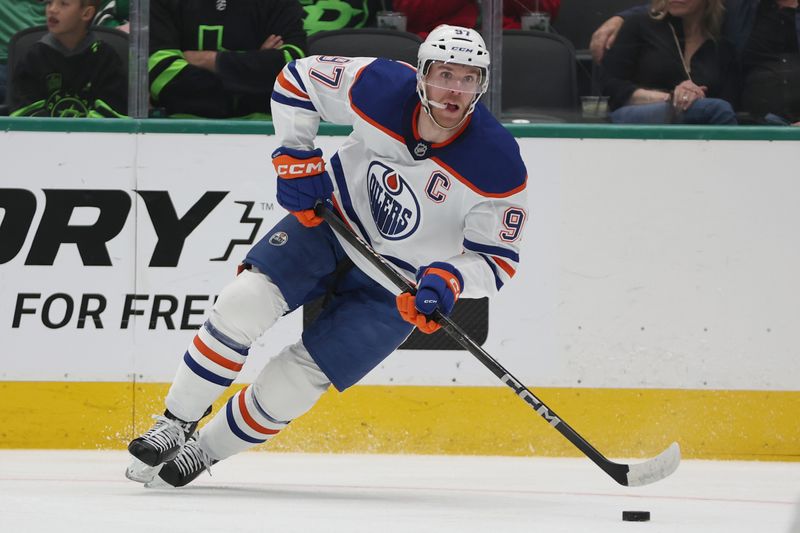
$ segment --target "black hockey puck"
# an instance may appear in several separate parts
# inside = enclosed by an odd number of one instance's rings
[[[650,511],[622,511],[622,521],[633,521],[642,522],[650,520]]]

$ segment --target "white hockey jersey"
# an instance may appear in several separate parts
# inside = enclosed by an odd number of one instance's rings
[[[480,103],[452,139],[435,145],[421,139],[415,125],[422,107],[416,91],[416,70],[409,65],[384,59],[314,56],[288,63],[275,82],[271,105],[278,143],[293,149],[313,150],[320,119],[354,127],[350,137],[326,161],[334,186],[333,202],[343,219],[379,253],[412,279],[418,268],[435,261],[444,261],[456,266],[464,278],[463,297],[476,298],[494,295],[516,272],[519,260],[519,246],[527,216],[526,204],[526,171],[515,140]],[[395,294],[399,291],[341,237],[339,242],[356,265]]]

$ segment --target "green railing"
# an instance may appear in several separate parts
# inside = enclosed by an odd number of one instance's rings
[[[506,124],[507,129],[517,138],[574,138],[629,139],[696,140],[746,140],[769,141],[800,141],[800,127],[726,126],[646,126],[599,124],[560,124]],[[138,120],[132,119],[84,119],[16,118],[0,117],[0,131],[142,133],[219,134],[240,134],[271,135],[275,133],[272,123],[268,121],[151,119]],[[320,127],[320,135],[347,135],[352,131],[350,127],[322,123]]]

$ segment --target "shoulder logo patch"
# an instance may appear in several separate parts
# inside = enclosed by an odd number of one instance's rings
[[[288,233],[281,231],[279,231],[270,236],[269,241],[268,241],[271,245],[276,246],[281,246],[285,245],[288,240]]]
[[[415,232],[419,225],[421,216],[419,202],[410,186],[398,172],[379,162],[374,161],[369,165],[368,176],[368,183],[371,214],[378,230],[385,239],[392,240],[400,240],[408,237]]]

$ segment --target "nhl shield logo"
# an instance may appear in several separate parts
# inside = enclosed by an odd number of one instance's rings
[[[386,240],[400,240],[408,237],[415,232],[419,225],[421,217],[419,202],[408,182],[395,170],[382,163],[376,161],[371,163],[368,172],[368,183],[371,214],[378,230]]]
[[[283,246],[288,240],[288,233],[280,231],[273,234],[269,239],[269,243],[274,246]]]
[[[423,142],[419,142],[414,149],[414,153],[418,158],[424,157],[427,152],[428,148],[427,144]]]

